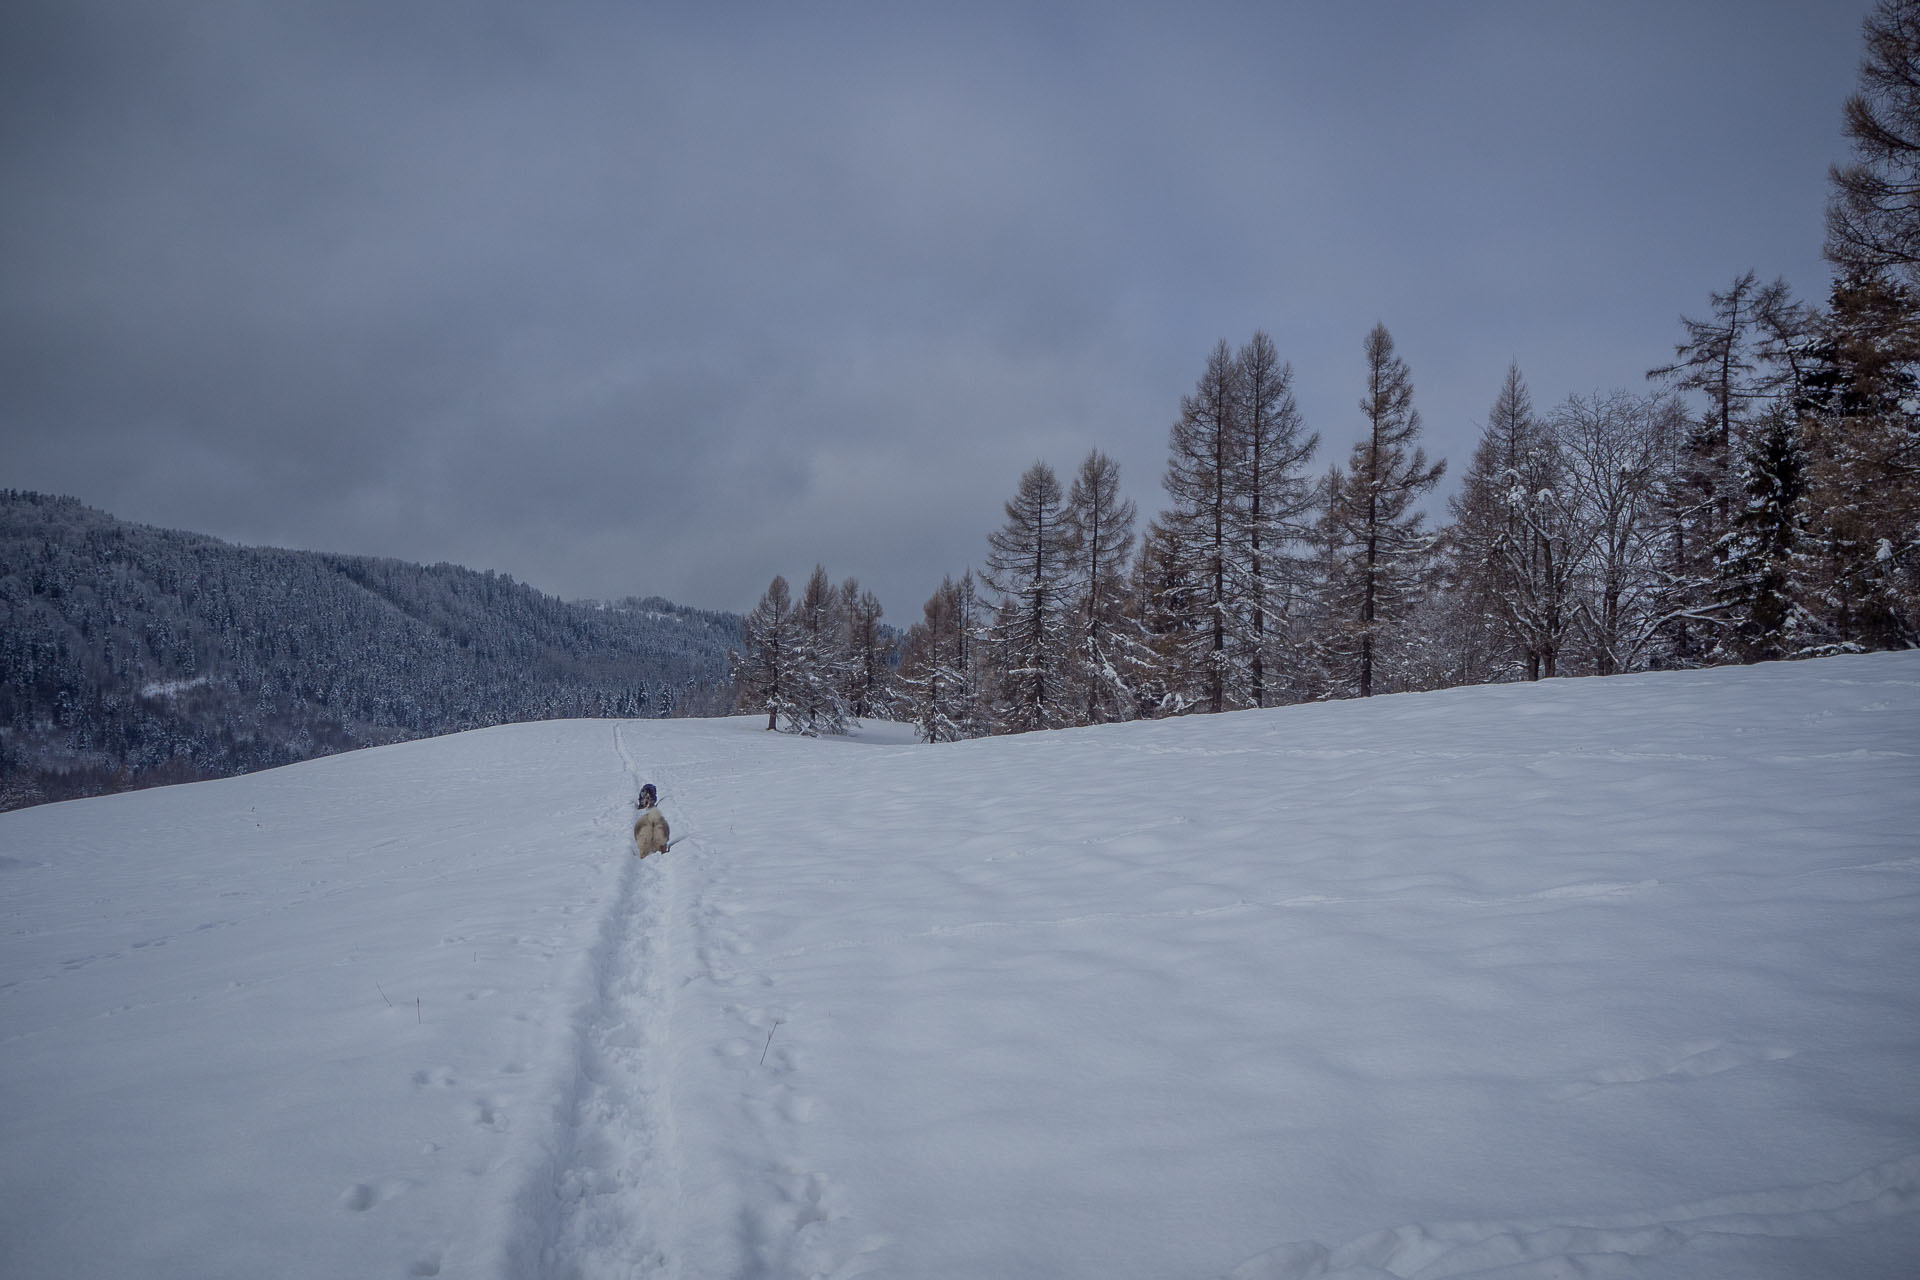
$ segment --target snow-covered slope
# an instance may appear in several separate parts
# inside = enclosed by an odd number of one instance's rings
[[[1501,687],[921,748],[882,727],[851,743],[768,736],[752,720],[535,723],[329,758],[266,774],[0,814],[0,1275],[53,1277],[1154,1277],[1913,1276],[1920,1256],[1920,653],[1731,670]],[[653,780],[683,844],[644,862],[627,854],[632,794]]]

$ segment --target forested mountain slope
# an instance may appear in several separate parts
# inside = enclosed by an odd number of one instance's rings
[[[239,773],[350,748],[503,723],[556,717],[662,715],[714,708],[727,675],[726,648],[739,643],[739,618],[648,599],[607,606],[565,603],[501,575],[458,567],[233,545],[209,537],[123,522],[67,497],[0,492],[0,808],[149,784]]]

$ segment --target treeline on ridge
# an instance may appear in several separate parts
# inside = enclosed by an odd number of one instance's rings
[[[1823,308],[1748,270],[1711,298],[1647,389],[1576,395],[1538,412],[1519,368],[1508,368],[1443,525],[1429,530],[1419,504],[1445,473],[1423,453],[1411,374],[1383,325],[1366,335],[1358,435],[1343,464],[1309,472],[1318,445],[1293,400],[1293,371],[1263,332],[1235,350],[1219,342],[1170,429],[1164,509],[1140,530],[1111,458],[1092,450],[1066,488],[1044,460],[1022,475],[981,571],[943,580],[895,651],[871,652],[876,623],[818,570],[798,604],[778,578],[746,621],[746,647],[733,664],[738,704],[798,733],[834,732],[862,713],[912,720],[926,741],[1444,686],[1913,647],[1920,639],[1920,208],[1920,0],[1883,0],[1866,22],[1867,57],[1844,119],[1855,161],[1832,171],[1826,254],[1836,273]]]

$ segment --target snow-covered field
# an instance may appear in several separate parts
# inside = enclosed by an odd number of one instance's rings
[[[9,1277],[882,1277],[1302,1280],[1306,1277],[1903,1277],[1920,1274],[1920,653],[1476,690],[926,747],[883,725],[848,743],[768,736],[752,720],[534,723],[335,757],[257,776],[0,814],[0,1274]],[[650,779],[684,843],[644,863],[627,852],[632,795]]]

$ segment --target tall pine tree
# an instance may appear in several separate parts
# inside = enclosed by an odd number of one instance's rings
[[[1804,604],[1831,642],[1869,650],[1920,645],[1920,412],[1920,302],[1906,284],[1881,271],[1854,270],[1834,282],[1828,310],[1818,326],[1809,375],[1799,404],[1802,443],[1806,457],[1809,592]]]
[[[1375,692],[1376,662],[1383,635],[1404,619],[1433,541],[1423,528],[1424,515],[1413,507],[1416,500],[1439,483],[1446,462],[1429,464],[1417,440],[1420,428],[1410,375],[1384,325],[1376,325],[1366,338],[1367,390],[1360,403],[1367,432],[1354,446],[1345,471],[1336,469],[1329,478],[1323,536],[1328,547],[1330,650],[1336,668],[1350,671],[1353,691],[1364,698]]]
[[[860,588],[856,580],[848,577],[839,588],[838,612],[843,632],[841,646],[842,656],[841,699],[847,714],[856,720],[886,716],[890,708],[891,692],[889,685],[891,647],[886,630],[881,626],[882,606],[873,592]]]
[[[1202,642],[1209,620],[1203,605],[1205,594],[1195,566],[1182,552],[1178,539],[1166,522],[1150,520],[1133,566],[1129,596],[1130,614],[1145,647],[1146,672],[1135,694],[1140,716],[1182,715],[1200,703],[1202,694],[1188,655],[1205,651]]]
[[[1182,399],[1181,413],[1169,432],[1169,461],[1163,484],[1173,504],[1160,521],[1198,594],[1192,602],[1205,619],[1204,631],[1188,638],[1179,658],[1210,712],[1220,712],[1243,697],[1229,639],[1236,629],[1233,592],[1238,483],[1242,448],[1241,408],[1237,372],[1225,339],[1217,343],[1193,392]]]
[[[1685,484],[1672,490],[1672,585],[1681,606],[1674,614],[1670,647],[1674,661],[1684,665],[1706,657],[1706,642],[1695,634],[1693,619],[1711,613],[1721,573],[1719,562],[1741,503],[1739,466],[1752,423],[1778,393],[1782,374],[1767,358],[1793,349],[1776,339],[1795,309],[1784,280],[1762,286],[1751,269],[1735,279],[1725,291],[1710,293],[1710,315],[1707,319],[1681,318],[1688,337],[1675,346],[1675,362],[1649,371],[1649,378],[1665,380],[1678,390],[1699,392],[1707,403],[1687,437]]]
[[[794,609],[795,649],[798,659],[796,699],[801,731],[809,735],[845,733],[847,714],[842,692],[850,665],[845,652],[840,593],[834,588],[823,566],[816,565]]]
[[[1016,496],[1005,504],[1006,523],[990,535],[985,581],[1001,597],[992,630],[995,671],[996,718],[1003,731],[1018,732],[1058,727],[1071,722],[1068,621],[1069,532],[1063,514],[1064,495],[1052,468],[1038,461],[1021,476]]]
[[[1134,541],[1135,503],[1120,496],[1118,463],[1096,449],[1087,455],[1072,483],[1063,514],[1072,569],[1069,576],[1078,600],[1073,601],[1072,674],[1076,719],[1083,724],[1131,718],[1135,711],[1144,653],[1127,610],[1126,574]]]
[[[1853,161],[1830,170],[1833,190],[1827,212],[1826,256],[1845,274],[1895,273],[1910,283],[1920,283],[1920,103],[1920,0],[1881,0],[1863,24],[1867,53],[1860,70],[1858,91],[1845,103],[1845,131],[1853,143]]]
[[[1553,676],[1576,614],[1572,597],[1576,536],[1560,449],[1550,429],[1533,414],[1530,397],[1517,366],[1510,366],[1457,495],[1449,503],[1455,518],[1452,543],[1461,565],[1460,585],[1471,605],[1497,620],[1521,673],[1530,680]]]
[[[1312,536],[1304,521],[1318,497],[1304,470],[1319,443],[1318,434],[1307,434],[1292,391],[1292,372],[1265,331],[1257,331],[1235,356],[1234,367],[1240,446],[1234,483],[1235,581],[1238,604],[1231,615],[1243,631],[1243,646],[1248,656],[1248,702],[1258,708],[1278,702],[1284,679],[1270,659],[1291,648],[1291,608],[1303,584],[1302,558],[1295,550]]]
[[[1804,519],[1805,468],[1792,412],[1780,405],[1767,415],[1751,438],[1743,463],[1745,505],[1728,534],[1720,562],[1719,598],[1725,627],[1721,649],[1739,661],[1752,662],[1790,655],[1798,646],[1798,546]]]
[[[910,628],[902,644],[899,674],[900,702],[904,714],[918,729],[922,740],[931,744],[979,736],[985,729],[979,714],[979,666],[974,648],[977,604],[971,573],[958,582],[946,577],[924,606],[922,620]]]
[[[745,652],[735,658],[733,673],[738,705],[745,709],[766,711],[768,731],[776,729],[784,717],[790,729],[798,729],[802,720],[801,657],[789,586],[783,576],[776,575],[754,609],[744,618]]]

